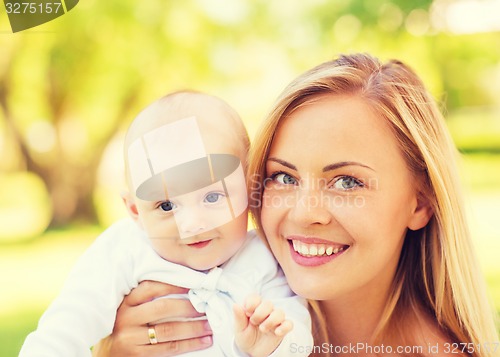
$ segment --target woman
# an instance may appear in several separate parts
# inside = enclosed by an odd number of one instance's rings
[[[266,177],[269,181],[263,186],[261,180],[253,181],[251,198],[264,197],[263,205],[252,204],[258,228],[263,231],[293,290],[298,294],[317,301],[315,305],[325,321],[317,318],[323,340],[342,344],[346,342],[390,343],[396,346],[422,346],[439,343],[443,352],[448,343],[472,343],[480,346],[469,350],[474,355],[493,355],[478,350],[485,341],[498,341],[484,286],[474,257],[464,214],[455,161],[456,152],[436,104],[413,71],[399,61],[392,61],[384,65],[368,55],[353,55],[320,65],[296,79],[283,92],[254,144],[250,170],[257,178]],[[307,257],[320,248],[308,244],[313,236],[323,245],[338,248],[340,252],[327,258]],[[318,204],[299,204],[312,196]],[[326,286],[327,279],[335,282],[335,286]],[[305,257],[294,250],[305,250]],[[290,205],[275,203],[288,200]]]
[[[412,70],[398,60],[383,64],[369,55],[358,54],[342,57],[309,70],[290,84],[282,93],[253,144],[249,168],[251,205],[258,229],[267,240],[294,291],[310,300],[315,326],[315,347],[311,355],[340,355],[401,354],[429,356],[450,355],[495,356],[500,350],[494,351],[498,337],[493,319],[494,314],[486,297],[486,290],[475,259],[464,213],[455,161],[456,152],[436,104]],[[185,327],[169,326],[161,341],[183,341],[164,344],[184,350],[200,348],[200,331],[184,333]],[[121,324],[118,320],[111,345],[126,333],[139,335],[138,321]],[[129,348],[123,344],[110,355],[124,355]],[[132,309],[125,309],[119,316],[131,316]]]

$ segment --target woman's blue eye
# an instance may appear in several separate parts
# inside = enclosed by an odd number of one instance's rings
[[[276,181],[281,184],[288,185],[293,185],[297,183],[297,180],[292,176],[285,173],[278,173],[273,175],[272,174],[272,179]]]
[[[362,183],[353,177],[349,176],[343,176],[339,178],[334,182],[333,186],[335,189],[346,190],[351,190],[357,187],[362,187],[363,185]]]
[[[224,195],[220,193],[215,193],[213,192],[206,195],[204,201],[208,203],[215,203],[219,201]]]
[[[166,202],[162,202],[159,206],[160,209],[166,212],[172,211],[172,210],[176,208],[175,204],[170,201],[164,201]]]

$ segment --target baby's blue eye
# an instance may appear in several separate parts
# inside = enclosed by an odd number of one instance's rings
[[[346,190],[351,190],[357,187],[363,187],[364,185],[359,181],[353,177],[349,176],[343,176],[339,178],[334,182],[333,186],[335,189]]]
[[[172,211],[172,210],[176,208],[175,204],[170,201],[164,201],[166,202],[162,202],[159,206],[160,209],[166,212]]]
[[[220,193],[213,192],[206,195],[204,201],[208,203],[214,203],[218,202],[221,198],[222,197],[224,197],[224,195]]]
[[[278,173],[274,175],[271,178],[281,184],[288,185],[293,185],[297,183],[297,180],[292,176],[288,174],[284,173]]]

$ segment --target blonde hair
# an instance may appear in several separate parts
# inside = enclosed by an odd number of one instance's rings
[[[434,215],[425,227],[417,231],[408,230],[387,304],[374,337],[377,342],[397,335],[400,343],[413,337],[404,335],[404,322],[409,314],[419,320],[422,311],[429,313],[452,342],[481,344],[498,340],[493,311],[486,295],[486,287],[474,254],[466,219],[456,164],[457,151],[447,130],[444,119],[432,97],[416,74],[402,62],[394,60],[382,64],[375,58],[365,54],[342,55],[336,60],[324,63],[308,71],[293,81],[281,94],[264,123],[251,148],[249,170],[250,207],[257,229],[262,233],[261,216],[261,202],[266,174],[265,166],[276,131],[286,117],[305,104],[310,103],[319,96],[330,95],[355,95],[365,100],[379,116],[387,120],[393,131],[410,170],[420,182],[419,192],[432,208]],[[476,349],[472,356],[493,356],[493,352]],[[321,341],[325,341],[325,321],[316,319],[317,327],[323,330]],[[316,303],[312,302],[313,316],[321,316]]]

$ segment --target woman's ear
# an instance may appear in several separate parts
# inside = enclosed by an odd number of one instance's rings
[[[138,221],[139,215],[135,201],[130,192],[126,191],[122,191],[120,195],[125,205],[127,211],[130,216],[134,221]]]
[[[415,208],[411,215],[408,225],[409,230],[418,230],[426,226],[433,214],[433,210],[430,203],[428,198],[422,193],[418,193],[417,198],[417,203]]]

